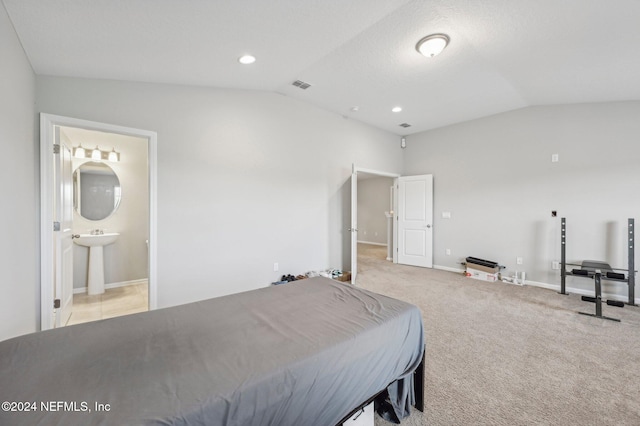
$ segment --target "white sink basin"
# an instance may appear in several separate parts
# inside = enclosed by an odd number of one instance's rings
[[[104,246],[115,242],[120,233],[105,233],[103,234],[94,235],[92,234],[80,234],[79,237],[74,238],[73,240],[76,244],[87,247]]]
[[[81,234],[73,238],[74,243],[89,248],[89,258],[87,286],[89,295],[95,295],[105,293],[103,247],[104,246],[113,243],[118,237],[120,233],[105,233],[96,235],[90,234]]]

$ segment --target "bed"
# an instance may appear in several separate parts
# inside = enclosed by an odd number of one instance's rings
[[[6,401],[0,414],[0,424],[87,425],[91,424],[146,425],[275,425],[336,425],[380,392],[387,389],[395,412],[404,417],[414,402],[414,375],[418,378],[417,390],[422,391],[420,367],[424,356],[424,338],[421,314],[416,306],[322,277],[318,277],[164,309],[25,335],[0,342],[0,400]]]

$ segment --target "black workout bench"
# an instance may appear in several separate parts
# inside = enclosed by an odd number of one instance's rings
[[[634,218],[628,219],[628,239],[627,243],[628,253],[628,269],[621,269],[611,268],[609,264],[601,261],[584,261],[580,264],[566,263],[566,243],[567,239],[566,228],[566,218],[561,218],[561,289],[560,294],[567,294],[566,289],[566,276],[575,276],[589,278],[593,278],[595,283],[595,297],[583,296],[581,300],[595,303],[596,307],[595,314],[580,312],[580,314],[587,315],[619,322],[619,319],[608,317],[602,315],[602,295],[601,282],[603,279],[609,281],[625,282],[628,286],[628,299],[627,304],[635,307],[635,279],[634,260]],[[625,302],[608,300],[607,299],[606,304],[611,306],[620,307],[624,307]],[[579,269],[573,269],[567,272],[568,265],[581,267]]]
[[[613,272],[612,268],[607,263],[598,261],[583,261],[580,269],[572,269],[572,271],[566,273],[569,275],[593,278],[595,283],[595,297],[586,296],[582,296],[581,299],[588,302],[595,303],[596,309],[595,314],[583,312],[578,312],[581,314],[619,322],[620,319],[604,316],[602,314],[602,297],[601,282],[603,273],[607,280],[626,281],[624,274]],[[606,304],[610,306],[620,307],[624,307],[624,303],[620,301],[606,300]]]

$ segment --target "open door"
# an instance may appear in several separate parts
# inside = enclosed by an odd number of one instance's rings
[[[414,266],[427,267],[431,268],[433,264],[433,175],[420,175],[418,176],[404,176],[398,178],[397,205],[397,263]]]
[[[71,150],[68,143],[61,136],[59,127],[55,126],[55,139],[53,152],[54,188],[54,231],[53,235],[54,251],[54,303],[55,327],[61,327],[66,325],[71,315],[73,303],[73,236],[72,232],[73,218],[73,191]]]
[[[354,164],[352,167],[351,184],[351,225],[349,229],[351,236],[351,284],[356,284],[357,268],[357,240],[358,242],[357,228],[357,172]]]

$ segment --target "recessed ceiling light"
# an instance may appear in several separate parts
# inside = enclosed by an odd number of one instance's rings
[[[250,55],[244,55],[238,58],[238,62],[245,65],[252,64],[256,61],[256,58],[254,56]]]
[[[392,112],[397,113],[397,112],[401,112],[402,110],[402,108],[398,106],[397,106],[393,108],[392,107]]]
[[[433,57],[441,53],[448,44],[450,40],[446,34],[432,34],[421,39],[416,45],[416,50],[423,55],[427,57]]]
[[[349,109],[353,112],[355,112],[359,111],[359,106],[354,106]]]

